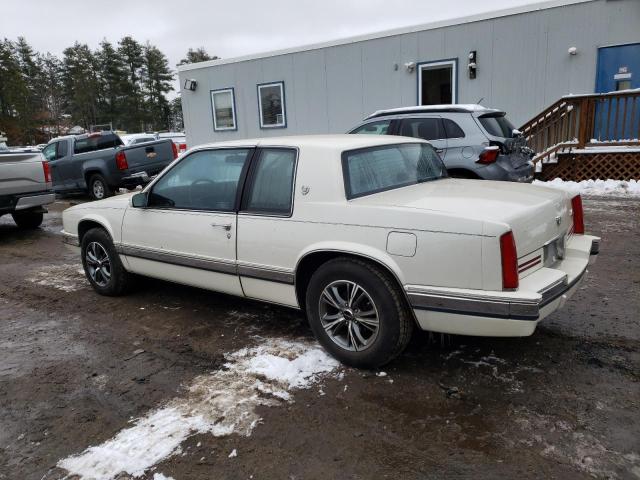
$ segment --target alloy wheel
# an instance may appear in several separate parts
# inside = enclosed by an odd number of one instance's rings
[[[367,349],[376,339],[379,331],[380,324],[378,311],[369,293],[360,285],[354,282],[346,280],[338,280],[327,285],[322,292],[319,302],[319,315],[321,324],[327,335],[332,341],[345,350],[357,352]]]
[[[104,247],[99,242],[91,242],[87,247],[85,255],[86,264],[88,272],[91,278],[98,286],[103,287],[107,286],[111,278],[111,263],[108,255]]]

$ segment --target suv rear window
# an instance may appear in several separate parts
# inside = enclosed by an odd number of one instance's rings
[[[456,123],[448,118],[443,119],[443,123],[447,138],[464,138],[465,134],[461,127]]]
[[[483,127],[490,135],[505,138],[513,138],[513,131],[515,128],[507,118],[504,113],[500,113],[496,114],[492,114],[479,117],[479,120]]]
[[[431,145],[424,143],[406,143],[371,147],[343,152],[342,157],[342,164],[346,195],[350,199],[445,177],[446,171],[444,165]]]

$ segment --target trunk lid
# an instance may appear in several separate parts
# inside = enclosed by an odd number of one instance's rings
[[[549,188],[508,182],[455,179],[444,179],[378,193],[357,199],[351,201],[364,204],[393,206],[444,212],[475,219],[504,223],[510,226],[514,234],[518,257],[523,257],[539,249],[554,239],[566,235],[573,225],[570,196],[567,192]]]

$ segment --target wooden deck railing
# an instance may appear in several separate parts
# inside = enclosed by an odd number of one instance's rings
[[[574,95],[565,96],[523,125],[520,129],[527,140],[528,146],[536,152],[533,161],[548,160],[557,154],[577,148],[581,149],[589,146],[640,145],[640,89],[602,94]]]

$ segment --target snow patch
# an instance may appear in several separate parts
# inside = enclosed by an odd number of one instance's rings
[[[37,285],[56,289],[65,292],[73,292],[81,289],[86,286],[86,282],[83,269],[79,268],[77,264],[66,264],[62,265],[49,265],[32,272],[31,276],[27,278],[28,281]]]
[[[153,477],[153,480],[174,480],[173,477],[168,477],[161,473],[155,473]]]
[[[631,196],[640,195],[640,181],[634,180],[625,181],[623,180],[614,180],[610,179],[604,180],[586,180],[579,182],[567,181],[557,178],[547,182],[536,180],[532,183],[535,185],[561,189],[581,194],[599,196],[603,195],[622,196]]]
[[[180,445],[190,436],[200,433],[209,433],[215,436],[225,436],[233,433],[248,436],[261,420],[255,410],[260,405],[277,406],[291,400],[288,390],[308,388],[325,375],[337,370],[340,364],[314,343],[274,339],[264,341],[258,346],[239,350],[226,356],[225,369],[196,377],[188,387],[186,395],[169,401],[164,407],[150,412],[145,416],[134,421],[132,426],[121,431],[114,437],[99,445],[90,447],[80,454],[62,460],[57,464],[71,475],[76,475],[81,479],[108,480],[124,472],[135,477],[142,476],[149,468],[168,457],[181,452]]]

